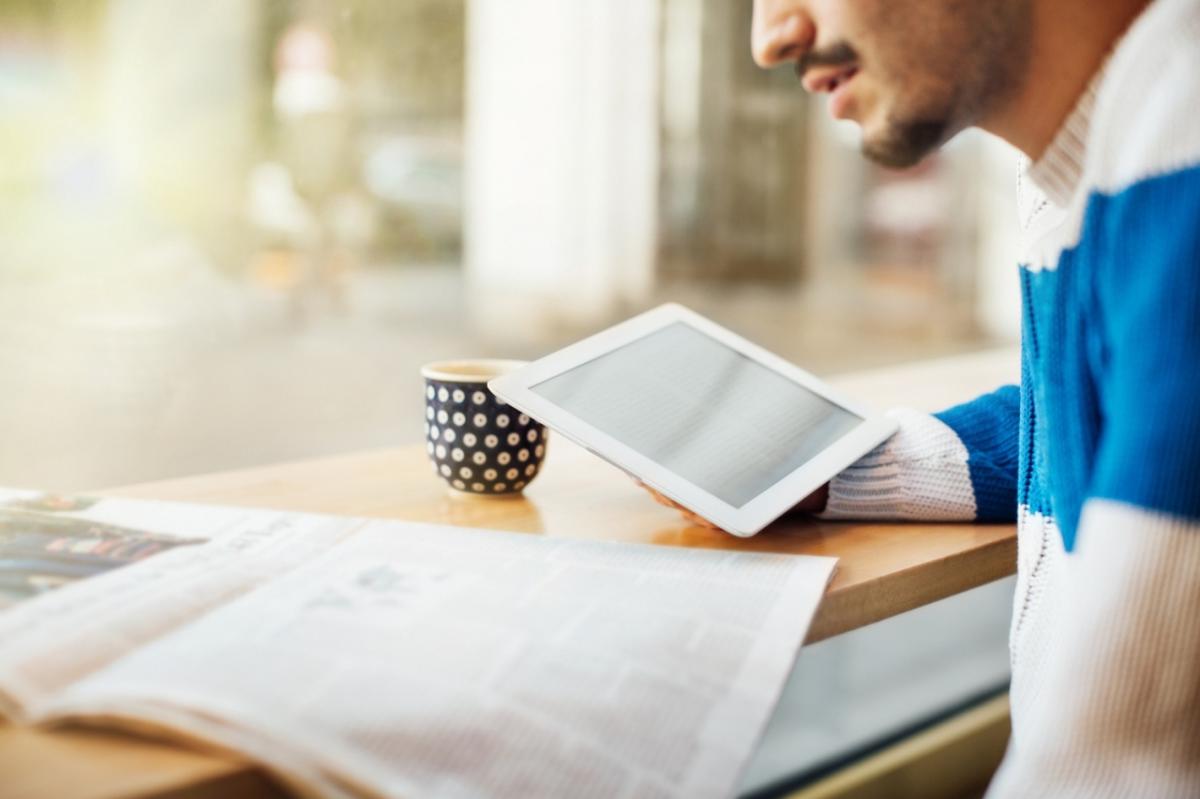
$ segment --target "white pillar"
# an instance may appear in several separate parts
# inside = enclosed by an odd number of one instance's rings
[[[641,302],[652,289],[656,248],[659,129],[659,3],[645,0],[469,0],[467,60],[465,266],[472,315],[485,334],[529,339],[554,326],[604,323],[625,304]]]
[[[257,5],[239,0],[214,0],[200,4],[186,0],[119,0],[108,4],[104,67],[107,149],[122,184],[157,215],[168,215],[219,242],[231,239],[243,214],[247,171],[254,157],[254,113],[256,88],[262,79],[256,57],[262,12]]]

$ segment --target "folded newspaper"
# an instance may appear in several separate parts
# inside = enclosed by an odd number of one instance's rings
[[[598,542],[365,519],[115,499],[76,499],[0,490],[0,712],[15,723],[44,724],[72,721],[153,733],[241,753],[267,768],[300,796],[345,797],[723,797],[731,794],[774,706],[835,565],[834,559]]]

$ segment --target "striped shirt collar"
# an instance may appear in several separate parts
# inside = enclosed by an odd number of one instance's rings
[[[1098,92],[1107,71],[1107,61],[1096,73],[1046,150],[1037,161],[1027,163],[1025,175],[1054,206],[1063,207],[1068,205],[1080,183],[1084,168],[1089,130]]]

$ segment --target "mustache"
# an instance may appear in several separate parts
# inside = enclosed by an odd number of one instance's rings
[[[859,60],[856,51],[847,43],[843,41],[819,50],[811,50],[803,54],[796,62],[794,67],[797,77],[802,78],[809,69],[822,66],[842,66],[852,64]]]

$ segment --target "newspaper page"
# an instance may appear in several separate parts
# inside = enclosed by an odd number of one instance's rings
[[[72,683],[176,627],[194,619],[322,551],[362,524],[361,520],[290,514],[272,511],[102,498],[66,497],[0,489],[0,715],[26,721],[43,702]]]
[[[451,797],[720,797],[730,795],[770,715],[834,568],[835,559],[571,540],[423,525],[371,522],[351,537],[287,575],[142,648],[72,687],[52,706],[51,718],[133,724],[239,751],[265,765],[298,792],[312,796]]]

